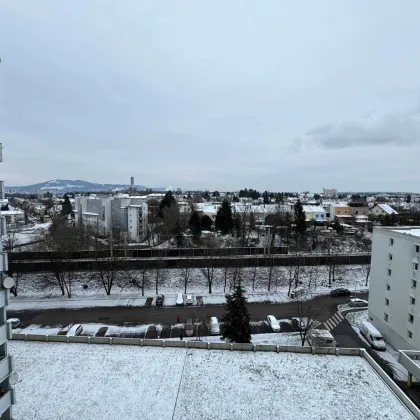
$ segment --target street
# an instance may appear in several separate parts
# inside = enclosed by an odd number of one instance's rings
[[[64,325],[75,323],[92,323],[116,325],[151,325],[145,333],[147,338],[159,338],[179,337],[180,329],[175,326],[178,314],[182,323],[188,318],[201,321],[213,316],[219,319],[225,314],[223,305],[208,306],[152,307],[145,306],[139,307],[96,307],[70,310],[66,309],[13,311],[8,311],[8,317],[18,317],[22,322],[23,326],[34,324],[45,326]],[[277,304],[261,303],[249,303],[248,308],[251,315],[251,329],[253,334],[270,333],[268,326],[263,322],[268,314],[273,315],[278,319],[290,319],[298,315],[295,302]],[[323,322],[327,320],[337,312],[337,306],[348,301],[349,297],[332,297],[328,295],[322,295],[311,300],[313,310],[321,312],[317,320]],[[339,323],[331,332],[341,347],[362,347],[362,342],[347,321]],[[209,335],[207,327],[203,325],[200,329],[200,335],[204,336]],[[363,293],[357,296],[365,300],[369,293]],[[282,324],[282,330],[288,332],[288,324]],[[162,329],[157,329],[155,325],[159,325]],[[293,330],[289,325],[289,332]]]

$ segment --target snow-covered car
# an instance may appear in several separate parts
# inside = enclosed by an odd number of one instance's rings
[[[18,328],[21,322],[19,318],[11,318],[6,321],[9,323],[11,323],[12,327],[12,329]]]
[[[268,325],[273,332],[280,332],[280,325],[277,320],[273,315],[268,315],[266,319]]]
[[[186,321],[185,326],[185,335],[188,337],[193,336],[194,332],[194,328],[192,318],[188,318]]]
[[[188,296],[187,294],[186,301],[186,305],[193,305],[193,297],[190,293]]]
[[[176,301],[176,305],[179,306],[183,306],[184,304],[184,298],[182,293],[178,293],[177,296]]]
[[[74,324],[68,331],[66,334],[66,336],[79,336],[83,331],[83,326],[80,324]]]
[[[163,306],[164,300],[165,300],[165,296],[163,294],[159,294],[158,296],[157,294],[156,301],[156,306]]]
[[[210,334],[213,335],[219,335],[220,333],[220,326],[217,317],[211,317],[210,320],[209,326]]]
[[[362,299],[356,298],[354,298],[349,300],[348,305],[354,307],[364,307],[368,306],[368,301]]]

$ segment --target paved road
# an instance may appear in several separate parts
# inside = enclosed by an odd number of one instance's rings
[[[138,324],[155,324],[170,325],[175,323],[177,314],[179,314],[181,321],[190,318],[202,320],[207,317],[215,316],[221,318],[224,312],[224,306],[185,307],[110,307],[104,308],[96,307],[70,310],[68,309],[40,310],[8,311],[8,317],[19,317],[24,325],[34,324],[49,325],[76,323],[101,323],[117,325]],[[263,321],[269,313],[279,319],[291,318],[298,315],[295,302],[277,304],[257,303],[248,303],[248,308],[251,314],[252,321]],[[337,305],[347,302],[349,297],[332,297],[328,296],[318,296],[312,300],[314,310],[323,310],[318,320],[322,322],[330,318],[337,310]],[[361,293],[360,298],[367,298],[368,293]]]
[[[349,348],[366,348],[368,347],[353,329],[349,322],[345,319],[330,331],[340,347]],[[344,318],[348,312],[343,313]],[[364,310],[367,308],[362,308],[359,310]]]

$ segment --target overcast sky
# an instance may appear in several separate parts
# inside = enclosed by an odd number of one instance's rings
[[[38,0],[34,1],[2,0],[0,7],[0,140],[5,148],[0,174],[6,185],[22,185],[54,179],[76,179],[104,183],[128,183],[133,175],[137,184],[153,187],[166,186],[231,190],[247,187],[273,191],[309,190],[315,192],[325,187],[348,191],[383,190],[420,191],[420,0],[387,0],[255,1],[233,0],[208,1]]]

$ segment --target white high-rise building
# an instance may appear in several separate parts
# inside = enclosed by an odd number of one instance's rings
[[[420,350],[420,278],[419,274],[420,254],[420,227],[375,227],[373,233],[372,255],[369,294],[369,319],[381,333],[388,342],[397,349],[411,349]]]
[[[13,370],[13,360],[12,356],[8,355],[8,341],[11,337],[11,326],[7,321],[6,307],[9,300],[9,290],[10,284],[7,284],[7,277],[5,273],[7,270],[7,256],[3,251],[2,238],[6,233],[6,221],[4,216],[2,216],[0,210],[0,419],[12,419],[12,406],[15,400],[14,391],[10,384],[10,375]],[[4,202],[4,184],[0,181],[0,200]],[[0,162],[2,162],[2,145],[0,142]]]

